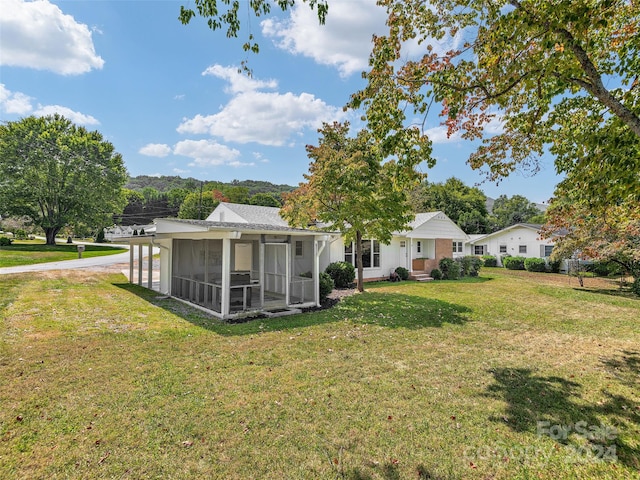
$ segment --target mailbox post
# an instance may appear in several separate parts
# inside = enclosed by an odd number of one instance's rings
[[[85,245],[77,245],[78,254],[78,258],[81,259],[82,257],[82,253],[85,249]]]

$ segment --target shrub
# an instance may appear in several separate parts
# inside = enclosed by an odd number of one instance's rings
[[[23,229],[17,229],[14,234],[15,238],[19,240],[26,240],[27,238],[27,234],[25,230]]]
[[[442,274],[441,270],[437,268],[435,268],[431,271],[430,276],[435,280],[441,280],[443,275]]]
[[[334,262],[328,265],[325,271],[332,279],[336,288],[347,288],[355,281],[355,269],[353,265],[347,262],[340,261],[338,262]]]
[[[524,270],[525,268],[524,263],[526,258],[522,257],[505,257],[503,260],[503,264],[505,268],[512,270]]]
[[[527,271],[534,272],[546,272],[547,269],[546,262],[543,258],[526,258],[524,262],[524,266]]]
[[[330,275],[322,271],[319,276],[319,289],[320,301],[323,302],[332,291],[334,287],[334,282]]]
[[[489,255],[485,255],[481,257],[484,263],[484,266],[489,267],[496,267],[497,265],[497,258],[494,256]]]
[[[637,295],[638,296],[640,296],[640,276],[636,277],[634,282],[632,283],[631,287],[631,291]]]
[[[460,276],[460,264],[455,261],[451,258],[444,258],[440,260],[439,265],[440,271],[441,269],[443,279],[448,280],[457,280]]]
[[[551,273],[559,273],[562,261],[560,260],[550,260],[548,264],[548,268]]]
[[[395,269],[395,273],[399,276],[401,280],[407,280],[409,277],[409,272],[406,268],[402,267],[398,267]]]
[[[0,247],[6,246],[10,246],[12,243],[12,239],[11,239],[7,237],[0,237]]]
[[[600,261],[594,261],[593,263],[585,265],[585,269],[587,272],[591,272],[598,276],[606,277],[609,276],[619,275],[623,273],[620,265],[614,262]]]
[[[478,257],[474,256],[464,256],[466,257],[457,258],[456,261],[460,266],[460,275],[464,277],[464,276],[477,277],[480,269],[483,263],[482,259]]]

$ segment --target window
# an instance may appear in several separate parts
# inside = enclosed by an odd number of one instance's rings
[[[303,241],[296,241],[295,244],[295,256],[298,257],[303,257]]]
[[[474,255],[484,255],[485,252],[484,247],[486,246],[482,245],[475,245],[474,248]]]
[[[402,240],[401,242],[400,240],[400,247],[402,248],[406,248],[406,241]]]
[[[452,252],[455,253],[462,253],[463,251],[463,243],[454,241],[452,245]]]
[[[519,245],[519,253],[522,254],[526,254],[527,252],[527,246],[525,245]]]
[[[507,245],[500,245],[499,248],[499,253],[507,253]]]
[[[544,257],[548,257],[551,256],[553,248],[553,245],[545,245],[544,248]]]
[[[362,240],[362,260],[363,268],[371,268],[380,267],[380,243],[376,240]],[[356,266],[355,257],[355,246],[352,242],[352,244],[345,245],[345,262],[351,263],[352,265]]]
[[[422,249],[421,248],[421,241],[417,241],[417,253],[421,253]]]

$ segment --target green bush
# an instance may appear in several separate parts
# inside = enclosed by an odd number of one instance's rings
[[[332,291],[334,287],[334,282],[330,275],[322,271],[319,276],[319,289],[320,301],[323,302]]]
[[[503,264],[505,268],[512,270],[524,270],[525,268],[524,263],[526,258],[522,257],[505,257],[503,260]]]
[[[640,276],[638,276],[632,284],[631,287],[631,291],[637,295],[638,296],[640,296]]]
[[[440,260],[439,265],[440,271],[441,269],[443,279],[448,280],[456,280],[460,278],[460,264],[451,258],[444,258]]]
[[[484,266],[489,267],[496,267],[497,265],[497,258],[494,256],[489,255],[485,255],[481,257],[484,263]]]
[[[17,229],[14,233],[15,238],[19,240],[25,240],[28,238],[27,235],[26,231],[23,229]]]
[[[443,275],[442,274],[441,270],[437,268],[435,268],[431,271],[430,276],[435,280],[441,280]]]
[[[547,269],[546,262],[543,258],[526,258],[524,262],[524,266],[527,271],[534,272],[546,272]]]
[[[548,268],[551,273],[559,273],[562,262],[561,260],[550,260],[548,264]]]
[[[399,276],[401,280],[407,280],[409,277],[409,270],[403,267],[398,267],[395,269],[395,273]]]
[[[12,239],[11,239],[7,237],[0,237],[0,247],[6,246],[10,246],[12,243]]]
[[[596,261],[585,265],[585,269],[587,272],[591,272],[598,276],[604,277],[611,276],[619,275],[623,273],[622,267],[618,264],[614,262],[600,261]]]
[[[480,269],[483,264],[482,259],[476,256],[464,256],[466,257],[457,258],[456,261],[460,266],[460,274],[462,277],[467,276],[473,277],[477,277]]]
[[[325,271],[332,279],[336,288],[347,288],[355,281],[355,269],[353,265],[347,262],[340,261],[338,262],[334,262],[328,265]]]

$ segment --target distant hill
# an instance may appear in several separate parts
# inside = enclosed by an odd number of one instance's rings
[[[269,193],[276,194],[277,198],[282,192],[289,192],[295,189],[296,187],[284,184],[274,184],[266,181],[244,180],[234,180],[231,182],[203,181],[193,178],[184,178],[177,176],[154,176],[140,175],[142,176],[130,177],[125,187],[130,190],[141,191],[146,187],[150,187],[155,189],[162,193],[177,188],[182,188],[195,191],[200,188],[201,183],[207,184],[212,183],[219,183],[226,186],[245,187],[249,189],[249,197],[259,193]]]

